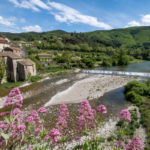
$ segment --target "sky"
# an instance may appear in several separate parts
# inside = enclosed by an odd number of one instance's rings
[[[35,31],[36,32],[44,32],[54,30],[64,30],[68,32],[87,32],[97,30],[107,30],[119,28],[123,28],[135,26],[150,26],[150,0],[0,0],[0,32],[11,32],[15,33]]]

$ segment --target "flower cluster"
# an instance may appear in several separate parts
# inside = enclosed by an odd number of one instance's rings
[[[60,138],[61,134],[58,129],[54,129],[56,128],[52,129],[49,133],[45,138],[47,139],[45,140],[49,140],[51,137],[55,143],[58,143]]]
[[[119,117],[119,118],[124,120],[128,122],[131,122],[131,116],[130,112],[126,109],[125,109],[121,111]]]
[[[18,107],[22,107],[23,100],[22,99],[21,93],[19,89],[20,88],[15,88],[11,90],[6,100],[6,101],[3,106],[6,107],[4,106],[14,105]]]
[[[96,112],[95,110],[91,108],[91,106],[88,101],[89,100],[83,100],[80,106],[79,111],[80,115],[78,119],[78,123],[79,129],[82,129],[90,127],[94,127],[96,126],[95,122]]]
[[[124,148],[125,147],[125,143],[121,140],[119,141],[118,141],[114,144],[115,148]]]
[[[97,111],[102,113],[105,114],[107,113],[107,110],[105,106],[103,105],[99,105],[97,109]]]
[[[128,144],[127,143],[126,150],[144,150],[143,145],[139,138],[136,136],[134,137],[133,138]]]
[[[58,115],[58,121],[56,125],[57,129],[60,131],[61,131],[66,128],[67,128],[68,124],[67,123],[67,119],[69,116],[69,114],[67,106],[68,105],[62,104],[60,107]]]

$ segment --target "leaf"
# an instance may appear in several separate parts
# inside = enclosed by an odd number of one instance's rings
[[[7,121],[5,122],[9,124],[10,122],[7,117],[4,117],[4,120]]]
[[[22,139],[24,139],[24,133],[22,133]]]
[[[9,138],[9,134],[1,133],[1,136],[6,140],[10,139]]]

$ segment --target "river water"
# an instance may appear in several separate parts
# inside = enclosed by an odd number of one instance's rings
[[[103,68],[97,68],[97,70],[102,70],[117,71],[121,71],[136,72],[150,72],[150,61],[147,61],[143,62],[130,64],[126,66],[122,66],[118,67],[119,66],[115,67]]]

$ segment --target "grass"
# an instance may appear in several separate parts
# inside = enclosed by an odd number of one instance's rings
[[[55,77],[64,75],[72,73],[72,70],[67,70],[65,71],[61,71],[53,72],[48,75],[51,77]]]
[[[25,82],[23,81],[19,81],[17,82],[9,82],[1,84],[0,83],[0,88],[3,88],[1,87],[6,88],[11,88],[9,89],[14,88],[18,86],[19,86]]]
[[[50,68],[46,70],[41,70],[40,72],[41,74],[48,73],[61,71],[65,70],[67,70],[61,67],[56,67],[58,68]]]

